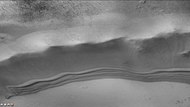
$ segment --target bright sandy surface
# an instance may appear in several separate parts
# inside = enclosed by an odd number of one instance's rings
[[[101,79],[99,80],[95,80],[80,82],[71,83],[66,85],[50,89],[34,94],[30,95],[20,96],[14,97],[4,102],[11,102],[15,104],[15,107],[190,107],[190,85],[178,83],[168,82],[161,82],[147,83],[128,80],[116,79]]]
[[[129,39],[140,39],[151,38],[156,36],[161,33],[166,33],[173,32],[177,30],[179,32],[189,32],[190,28],[189,26],[190,24],[189,18],[187,15],[183,14],[178,15],[174,14],[169,14],[157,16],[137,18],[131,18],[126,15],[124,15],[116,13],[103,13],[105,14],[96,15],[92,17],[87,17],[86,16],[84,25],[82,25],[70,28],[60,28],[56,30],[51,30],[39,31],[27,34],[20,37],[15,40],[10,40],[6,43],[2,43],[0,47],[0,61],[5,60],[17,54],[22,53],[27,53],[40,52],[46,50],[48,47],[53,46],[73,46],[84,43],[98,43],[121,37],[126,37],[127,41]],[[9,39],[11,39],[10,36]]]

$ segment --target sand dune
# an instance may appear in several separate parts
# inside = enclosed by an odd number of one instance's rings
[[[46,79],[42,79],[30,81],[20,85],[14,86],[8,86],[9,91],[10,89],[11,94],[8,95],[7,98],[10,98],[14,96],[19,96],[28,94],[32,94],[49,88],[60,86],[70,83],[75,82],[83,81],[106,78],[118,78],[123,79],[140,81],[145,82],[158,82],[162,81],[173,82],[177,82],[190,84],[190,80],[189,77],[190,75],[189,70],[182,70],[184,69],[174,70],[176,69],[170,70],[156,71],[149,73],[135,73],[125,70],[114,68],[102,68],[98,69],[94,69],[86,71],[74,73],[68,72],[57,75],[57,76]]]
[[[64,26],[54,29],[50,27],[46,29],[46,28],[43,29],[39,27],[35,28],[30,26],[14,25],[9,24],[7,25],[2,25],[0,31],[1,29],[4,34],[8,35],[7,38],[12,38],[12,42],[9,42],[5,39],[0,41],[6,42],[2,47],[7,47],[4,49],[4,53],[8,53],[6,56],[0,53],[0,60],[5,60],[17,54],[27,53],[40,52],[45,50],[52,46],[60,46],[77,45],[85,43],[99,43],[104,42],[122,37],[126,37],[127,40],[136,39],[148,39],[156,36],[162,33],[171,33],[177,31],[177,33],[188,33],[190,29],[189,28],[189,17],[185,14],[169,14],[153,16],[130,18],[132,16],[119,13],[109,12],[100,14],[91,16],[84,16],[83,20],[84,22],[80,24],[75,24],[69,27]],[[185,19],[186,23],[183,23]],[[7,28],[11,28],[8,31]],[[60,25],[54,24],[58,26]]]
[[[0,2],[0,19],[1,17],[0,26],[0,102],[14,102],[16,107],[51,107],[55,106],[74,107],[145,107],[189,107],[190,97],[189,88],[190,78],[190,37],[189,2],[180,2],[178,1],[166,2],[139,0],[141,1],[119,1],[121,2],[109,1],[76,2],[70,1],[59,2],[29,1],[16,1],[8,3]],[[15,7],[9,7],[14,5]]]
[[[60,86],[62,84],[69,83],[73,81],[79,81],[100,78],[124,78],[134,80],[150,82],[163,81],[180,82],[189,84],[189,66],[190,62],[187,57],[180,53],[188,51],[189,37],[189,33],[175,33],[162,34],[164,35],[153,38],[147,39],[141,39],[134,41],[130,40],[126,41],[126,38],[122,37],[123,38],[116,39],[101,43],[86,43],[74,46],[54,46],[43,52],[39,53],[26,53],[17,55],[12,57],[5,61],[1,62],[0,68],[1,72],[1,79],[2,83],[1,86],[7,96],[11,95],[17,95],[28,94],[40,91],[46,89],[50,87]],[[95,68],[100,70],[90,72],[88,70]],[[103,69],[108,67],[113,69],[104,70]],[[87,70],[83,75],[84,70]],[[5,89],[8,88],[9,90]]]

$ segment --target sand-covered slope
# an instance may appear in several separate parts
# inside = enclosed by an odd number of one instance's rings
[[[189,75],[189,67],[190,61],[188,56],[189,46],[188,48],[189,40],[189,33],[178,33],[174,32],[170,33],[162,34],[156,37],[147,39],[129,40],[123,37],[118,39],[116,39],[101,43],[86,43],[74,46],[53,46],[49,48],[45,51],[38,53],[29,53],[19,54],[12,57],[7,60],[3,61],[0,66],[1,80],[1,86],[7,96],[12,95],[20,95],[34,93],[48,88],[62,85],[70,82],[102,78],[121,78],[142,81],[150,82],[163,81],[169,81],[185,83],[190,84]]]
[[[123,1],[119,2],[109,2],[107,6],[101,5],[108,2],[69,2],[64,2],[55,4],[66,11],[57,11],[60,9],[55,9],[57,14],[56,15],[51,11],[46,11],[47,8],[42,9],[41,13],[47,13],[51,17],[40,15],[34,6],[41,6],[35,2],[27,11],[26,7],[30,5],[23,1],[24,2],[16,2],[14,5],[18,6],[18,11],[15,9],[18,13],[18,17],[12,18],[15,15],[14,12],[10,12],[12,16],[8,18],[13,19],[15,23],[3,21],[0,26],[0,96],[5,96],[9,98],[12,96],[16,96],[34,93],[39,91],[77,81],[81,81],[104,78],[120,78],[148,82],[156,82],[160,81],[177,82],[189,84],[190,50],[189,46],[190,42],[190,23],[188,11],[189,7],[188,3],[168,2],[162,7],[163,2],[137,1],[133,2],[128,1],[127,3]],[[51,6],[55,8],[55,5],[50,5],[46,3],[41,5]],[[174,9],[179,6],[179,11]],[[69,10],[67,11],[61,7],[64,7]],[[25,3],[24,7],[21,3]],[[96,7],[101,7],[100,10]],[[80,8],[73,8],[77,6]],[[35,13],[34,15],[31,10]]]

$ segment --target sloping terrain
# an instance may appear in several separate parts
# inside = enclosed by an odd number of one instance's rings
[[[21,0],[10,2],[0,2],[0,91],[0,102],[14,102],[16,107],[51,107],[55,106],[74,107],[129,107],[189,107],[190,97],[189,91],[190,87],[190,34],[189,1],[151,1],[147,0],[133,1],[69,1],[50,1],[46,2],[42,0]]]
[[[12,57],[5,61],[1,62],[0,68],[1,72],[1,80],[3,84],[1,85],[5,90],[8,89],[6,93],[11,95],[20,95],[33,93],[51,87],[59,86],[63,84],[69,83],[75,81],[85,80],[99,78],[124,78],[133,80],[153,82],[160,81],[167,81],[180,82],[190,84],[189,75],[189,67],[190,61],[188,57],[185,52],[189,52],[189,33],[178,33],[174,32],[174,33],[163,34],[153,38],[133,41],[127,40],[123,38],[116,39],[101,43],[87,43],[74,46],[55,46],[51,47],[47,50],[39,53],[30,53],[20,54]]]

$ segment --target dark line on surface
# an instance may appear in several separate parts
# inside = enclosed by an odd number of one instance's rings
[[[149,73],[137,73],[125,70],[126,69],[112,68],[97,68],[99,69],[95,69],[81,72],[68,72],[62,73],[51,78],[32,81],[30,81],[20,85],[11,86],[7,86],[7,88],[11,94],[7,96],[7,100],[8,99],[14,96],[18,96],[30,94],[34,93],[50,88],[61,86],[69,83],[83,81],[99,79],[108,78],[116,78],[132,80],[146,82],[160,82],[164,81],[171,82],[176,82],[190,84],[190,71],[182,69],[183,70],[166,70],[156,71]]]

